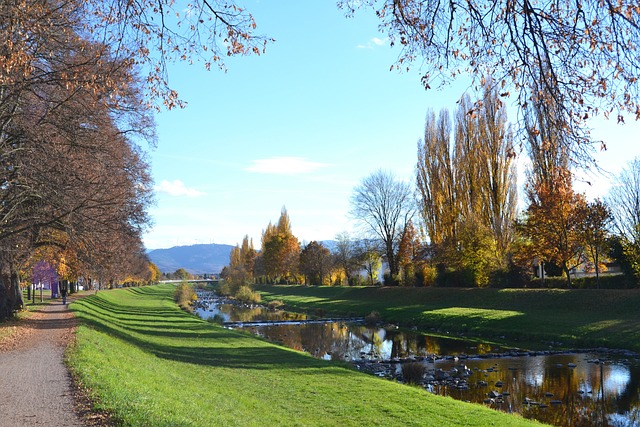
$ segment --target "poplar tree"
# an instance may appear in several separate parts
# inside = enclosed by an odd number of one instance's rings
[[[288,282],[292,280],[297,281],[298,266],[300,251],[300,245],[298,240],[292,233],[290,221],[286,208],[283,207],[278,223],[275,226],[269,223],[262,236],[262,244],[261,259],[262,267],[266,276],[271,280],[279,279]]]
[[[517,194],[515,160],[513,137],[507,122],[506,111],[495,90],[486,85],[482,103],[472,103],[469,96],[463,96],[455,113],[455,126],[452,130],[449,113],[445,110],[441,111],[437,119],[434,112],[430,111],[426,115],[424,140],[419,143],[416,181],[420,199],[421,214],[430,243],[438,262],[455,268],[468,268],[474,272],[476,284],[487,284],[489,270],[505,267],[509,247],[514,238],[513,227],[515,219]]]

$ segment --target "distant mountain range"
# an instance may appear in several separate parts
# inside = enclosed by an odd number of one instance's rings
[[[236,246],[222,244],[197,244],[186,246],[177,246],[167,249],[157,249],[149,251],[148,255],[151,261],[164,273],[172,273],[181,268],[183,268],[193,274],[218,274],[223,268],[229,264],[231,249]],[[335,251],[335,241],[328,240],[319,242],[331,251]]]
[[[229,264],[231,249],[235,246],[223,244],[197,244],[188,246],[177,246],[167,249],[158,249],[149,251],[148,255],[151,261],[164,273],[174,272],[180,268],[183,268],[193,274],[216,274],[220,272],[224,266]]]

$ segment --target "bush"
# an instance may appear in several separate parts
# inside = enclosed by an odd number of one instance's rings
[[[470,269],[465,269],[457,270],[439,265],[437,269],[436,285],[439,287],[475,287],[475,279],[473,271]]]
[[[422,380],[425,374],[427,369],[425,365],[419,362],[410,362],[401,364],[403,378],[406,383],[413,384],[419,384]]]
[[[240,286],[235,294],[235,298],[240,301],[246,303],[251,303],[256,304],[261,302],[261,298],[260,294],[253,291],[250,287],[244,285]]]
[[[374,326],[378,324],[381,320],[380,314],[376,311],[373,311],[367,315],[364,320],[366,326]]]
[[[238,291],[241,285],[241,284],[231,281],[224,281],[224,283],[219,287],[219,291],[221,295],[226,296],[234,296]]]
[[[284,303],[280,300],[271,300],[267,305],[269,309],[276,310],[281,309],[284,307]]]
[[[528,286],[530,282],[530,274],[527,269],[511,263],[508,267],[509,268],[496,270],[490,273],[489,286],[495,288],[522,288]]]
[[[197,300],[197,296],[192,286],[185,282],[183,282],[177,286],[174,295],[174,300],[183,310],[191,311],[191,304]]]
[[[221,325],[223,324],[225,320],[223,316],[219,314],[215,314],[214,316],[211,316],[206,319],[207,321],[208,322],[217,324]]]

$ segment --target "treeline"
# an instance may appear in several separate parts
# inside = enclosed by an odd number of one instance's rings
[[[149,222],[147,208],[152,198],[151,179],[142,146],[154,142],[154,123],[133,58],[113,55],[110,47],[89,37],[91,26],[98,17],[87,18],[88,2],[4,2],[0,8],[0,38],[2,42],[0,54],[0,319],[8,317],[22,306],[22,284],[33,279],[34,266],[45,262],[55,270],[56,280],[74,282],[82,278],[85,284],[139,283],[154,280],[158,273],[146,257],[140,236]]]
[[[345,285],[380,284],[379,274],[382,264],[382,257],[376,243],[371,240],[353,240],[347,232],[338,234],[332,251],[320,242],[314,241],[302,245],[292,232],[290,220],[287,212],[284,207],[276,225],[269,223],[262,235],[262,250],[257,251],[248,236],[244,237],[242,244],[232,249],[230,256],[230,264],[222,269],[221,276],[230,287],[229,293],[235,293],[240,286],[258,283],[278,283],[283,284],[304,283],[314,285]]]
[[[523,287],[528,286],[635,287],[640,276],[640,161],[632,161],[619,177],[606,200],[589,200],[572,188],[576,166],[571,160],[566,130],[559,125],[561,111],[530,105],[524,114],[525,134],[518,144],[525,147],[529,159],[524,186],[527,208],[518,213],[517,152],[516,136],[509,125],[506,111],[495,85],[488,80],[477,103],[465,96],[459,101],[455,113],[429,111],[426,116],[424,136],[418,143],[415,185],[398,180],[390,173],[380,169],[364,179],[353,191],[351,215],[363,224],[364,234],[354,238],[345,233],[336,236],[336,244],[332,251],[315,241],[302,246],[292,233],[289,218],[285,209],[276,225],[269,224],[262,236],[262,250],[257,252],[248,237],[232,251],[230,264],[223,272],[223,278],[232,283],[304,283],[316,285],[336,285],[377,284],[415,286]],[[620,274],[607,276],[605,284],[600,274],[614,266]]]

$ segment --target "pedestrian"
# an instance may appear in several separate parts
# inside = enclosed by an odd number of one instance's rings
[[[65,282],[61,282],[60,285],[60,292],[62,299],[63,306],[64,305],[66,305],[67,288],[67,284]]]

